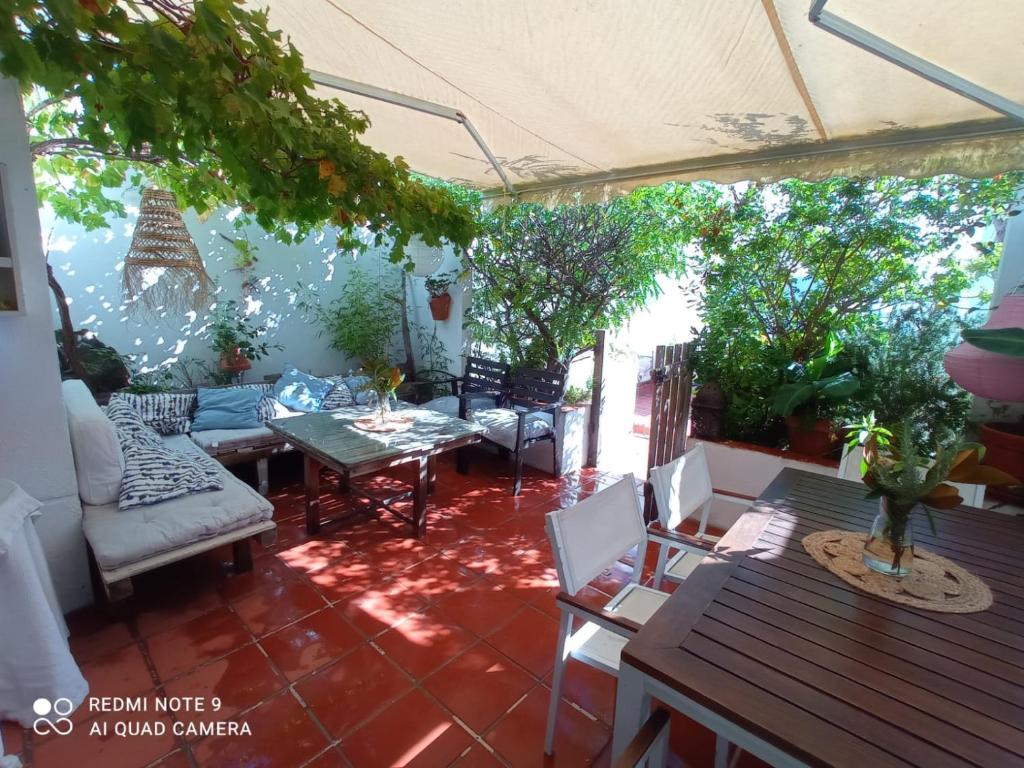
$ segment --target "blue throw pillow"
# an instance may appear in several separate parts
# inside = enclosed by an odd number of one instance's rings
[[[284,373],[277,381],[274,388],[274,396],[281,404],[294,411],[307,412],[318,412],[323,401],[334,386],[334,382],[309,375],[292,366],[286,366]]]
[[[264,425],[258,414],[258,406],[266,394],[258,389],[236,388],[198,388],[197,393],[198,407],[192,422],[192,432],[217,429],[238,429],[257,428]]]
[[[370,382],[370,377],[365,375],[353,375],[344,379],[344,382],[352,392],[356,405],[366,405],[371,394],[368,386]]]

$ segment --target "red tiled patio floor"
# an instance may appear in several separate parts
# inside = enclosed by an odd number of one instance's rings
[[[72,647],[95,696],[217,696],[220,713],[110,715],[78,710],[73,735],[41,737],[4,722],[4,740],[32,768],[315,768],[395,766],[462,766],[609,765],[615,682],[606,675],[570,661],[560,713],[555,759],[544,759],[542,742],[557,627],[554,595],[557,581],[543,527],[543,514],[594,492],[615,479],[591,470],[559,480],[528,469],[522,497],[511,499],[509,465],[481,453],[467,478],[456,473],[452,460],[442,460],[425,540],[408,539],[408,529],[385,514],[309,537],[303,525],[303,490],[295,457],[287,457],[271,469],[280,540],[272,549],[258,549],[252,573],[230,574],[227,549],[185,561],[137,579],[137,612],[125,621],[111,621],[91,609],[72,617]],[[672,765],[711,765],[713,752],[712,734],[675,715]],[[174,734],[169,724],[218,720],[246,721],[253,733],[249,736]],[[164,722],[167,734],[122,737],[90,735],[90,725],[116,721]],[[623,583],[625,565],[603,573],[586,593],[602,602]],[[347,503],[326,493],[322,504],[337,510]]]

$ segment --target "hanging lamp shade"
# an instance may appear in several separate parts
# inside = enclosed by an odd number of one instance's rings
[[[143,193],[140,210],[133,237],[125,262],[123,280],[124,297],[129,306],[133,308],[141,306],[149,310],[162,309],[175,312],[200,311],[206,308],[213,285],[198,250],[185,224],[172,193],[148,187]]]
[[[944,358],[944,367],[951,379],[967,391],[978,396],[1003,402],[1024,402],[1024,359],[985,350],[964,342],[949,351]],[[1004,297],[983,328],[988,329],[1024,327],[1024,293],[1019,289]]]
[[[444,258],[444,251],[439,247],[432,247],[428,245],[418,236],[414,236],[406,248],[406,254],[411,260],[414,266],[412,274],[419,277],[424,277],[434,274],[439,268]]]

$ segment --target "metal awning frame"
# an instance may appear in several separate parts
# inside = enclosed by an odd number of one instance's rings
[[[515,197],[519,194],[549,193],[572,188],[687,174],[691,176],[718,170],[855,153],[859,151],[918,146],[961,140],[982,139],[1017,133],[1024,135],[1024,106],[921,58],[825,9],[828,0],[812,0],[807,18],[817,27],[914,74],[1006,116],[997,120],[971,122],[926,129],[896,131],[851,139],[813,142],[753,152],[708,157],[606,172],[550,182],[541,182],[514,187],[500,163],[466,114],[454,108],[315,70],[307,70],[313,82],[332,89],[351,93],[432,115],[461,124],[495,170],[505,190],[484,191],[484,198]]]
[[[1002,96],[914,54],[824,9],[829,0],[813,0],[809,13],[809,21],[817,27],[864,50],[936,84],[997,112],[1024,123],[1024,105]]]
[[[361,83],[344,78],[313,70],[306,70],[314,83],[330,88],[359,95],[450,120],[462,125],[493,167],[502,182],[507,194],[515,195],[516,191],[499,162],[468,117],[462,112],[453,108],[367,84]]]

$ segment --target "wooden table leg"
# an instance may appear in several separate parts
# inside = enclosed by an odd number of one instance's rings
[[[428,493],[433,493],[435,489],[437,476],[437,455],[431,455],[428,459]]]
[[[414,536],[421,539],[426,532],[427,518],[426,514],[429,480],[428,457],[422,456],[414,464],[416,475],[414,479],[413,500],[413,518]]]
[[[337,492],[340,494],[347,494],[350,489],[350,479],[347,471],[342,473],[339,473],[337,485]]]
[[[304,454],[304,476],[306,499],[306,529],[309,534],[315,534],[319,532],[321,523],[320,518],[320,474],[322,467],[321,462],[308,454]]]

